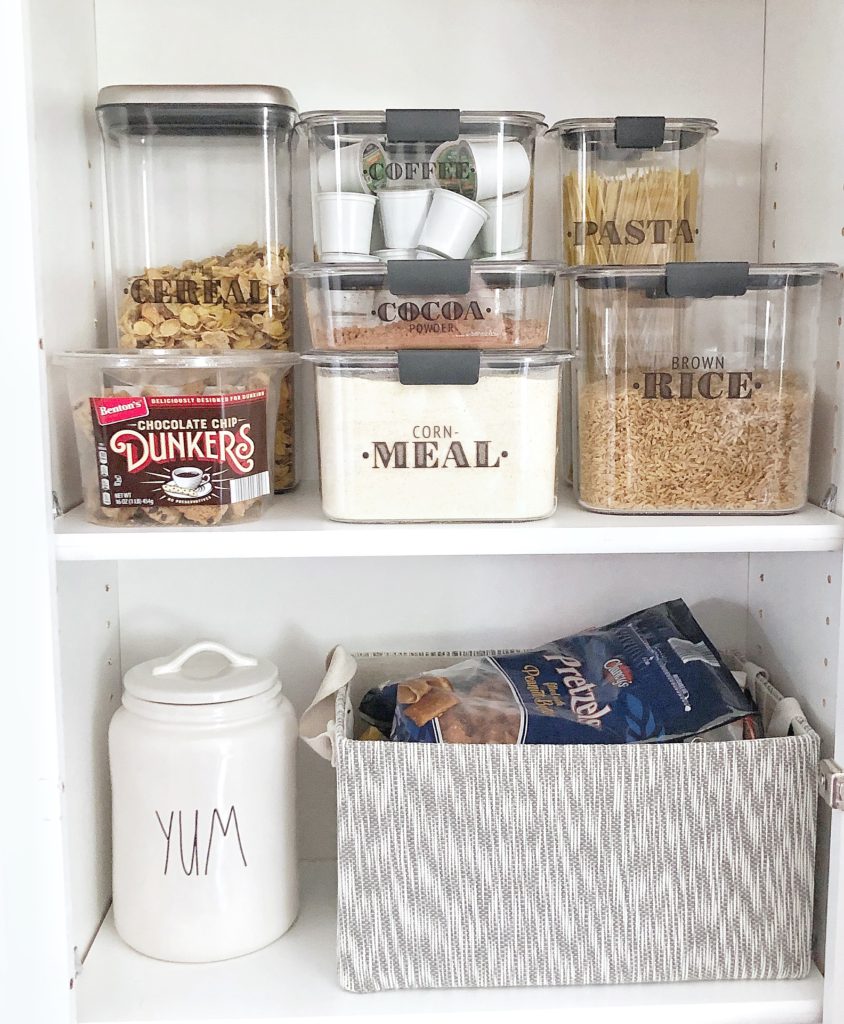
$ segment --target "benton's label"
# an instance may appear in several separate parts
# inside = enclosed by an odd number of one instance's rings
[[[223,395],[117,396],[90,399],[98,466],[101,505],[108,507],[147,506],[225,505],[260,497],[271,492],[268,468],[266,426],[267,390],[263,389]]]

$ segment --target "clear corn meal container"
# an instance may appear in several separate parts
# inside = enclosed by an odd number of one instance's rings
[[[272,475],[280,387],[300,357],[286,352],[236,352],[223,355],[196,355],[179,351],[147,350],[139,353],[92,351],[57,354],[53,361],[65,369],[76,435],[85,508],[90,522],[102,525],[216,526],[242,523],[260,516],[273,490]]]
[[[827,264],[773,265],[679,263],[660,267],[575,268],[566,272],[575,336],[576,449],[575,482],[580,503],[594,511],[624,513],[788,513],[806,504],[816,356],[824,306],[837,268]]]
[[[314,229],[314,260],[323,261],[345,255],[376,255],[380,258],[436,259],[489,258],[511,260],[530,258],[535,137],[546,127],[541,114],[526,112],[482,112],[451,109],[392,109],[384,111],[317,111],[303,114],[298,126],[307,140]]]
[[[292,270],[294,296],[298,290],[307,313],[313,350],[394,350],[409,348],[541,349],[549,345],[552,307],[559,267],[552,263],[389,260],[386,264],[316,264]]]
[[[112,345],[128,351],[183,349],[218,353],[292,349],[292,322],[287,276],[290,264],[291,222],[291,140],[298,107],[287,89],[258,85],[123,85],[106,87],[99,92],[97,110],[104,146],[113,296]],[[279,492],[296,484],[292,390],[282,389],[273,487]]]
[[[525,354],[464,351],[406,350],[389,353],[310,353],[304,357],[315,367],[321,492],[324,513],[331,519],[354,522],[434,522],[534,520],[551,515],[556,505],[561,366],[568,354],[553,352]]]
[[[702,118],[618,117],[559,120],[547,133],[558,137],[560,148],[563,254],[567,265],[660,264],[698,259],[701,236],[702,187],[707,139],[717,133],[716,121]]]

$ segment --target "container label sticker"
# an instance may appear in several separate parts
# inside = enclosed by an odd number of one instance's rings
[[[198,505],[219,506],[255,499],[271,493],[267,451],[266,423],[268,394],[266,388],[253,391],[223,395],[117,396],[90,399],[94,438],[97,456],[101,505],[108,507],[145,506],[181,507]]]

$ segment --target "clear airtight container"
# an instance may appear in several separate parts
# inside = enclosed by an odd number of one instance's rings
[[[700,118],[618,117],[558,121],[547,133],[559,137],[561,158],[562,232],[564,260],[569,265],[660,264],[697,259],[701,237],[701,203],[706,141],[718,131],[714,121]]]
[[[314,230],[314,260],[323,261],[334,254],[425,253],[426,257],[519,259],[530,258],[534,149],[536,136],[545,125],[541,114],[525,112],[474,112],[451,109],[398,109],[382,111],[319,111],[303,114],[299,125],[308,143]]]
[[[374,350],[417,348],[541,349],[549,344],[550,321],[558,266],[551,263],[490,263],[462,261],[397,261],[364,266],[357,264],[319,264],[293,269],[294,292],[300,290],[308,316],[313,349]]]
[[[280,389],[300,357],[286,352],[236,352],[218,356],[205,356],[176,351],[119,352],[88,351],[57,354],[53,362],[65,368],[78,448],[84,501],[89,520],[100,525],[211,526],[237,524],[261,516],[271,492],[275,431]]]
[[[555,510],[561,366],[566,353],[496,354],[465,350],[445,351],[407,350],[393,353],[347,354],[311,353],[303,357],[315,364],[321,492],[324,512],[329,518],[344,521],[393,522],[514,521],[544,518]]]
[[[100,90],[97,111],[104,142],[113,305],[112,344],[128,351],[182,349],[220,353],[292,348],[288,281],[291,233],[291,138],[297,107],[286,88],[248,85],[161,85],[157,86],[112,86]],[[293,395],[288,389],[282,396],[274,485],[278,492],[294,486],[296,478],[293,438]]]
[[[595,511],[625,513],[781,513],[797,511],[806,503],[816,357],[826,286],[837,268],[823,264],[760,266],[737,263],[697,263],[650,267],[577,268],[567,271],[576,341],[575,377],[577,450],[575,480],[580,503]]]

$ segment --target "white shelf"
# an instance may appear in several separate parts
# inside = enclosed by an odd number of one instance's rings
[[[311,483],[292,494],[275,498],[269,511],[260,520],[239,526],[202,529],[133,526],[126,528],[97,527],[87,522],[81,506],[56,520],[56,557],[64,561],[160,559],[447,555],[788,551],[839,550],[844,542],[844,519],[812,505],[791,516],[614,516],[591,513],[578,507],[569,489],[562,493],[556,514],[545,520],[530,523],[426,525],[348,524],[331,522],[323,516],[316,487]]]
[[[526,1019],[563,1021],[580,1024],[732,1024],[817,1024],[821,1021],[822,977],[815,969],[805,980],[772,982],[723,982],[557,988],[426,991],[353,994],[341,990],[335,975],[335,871],[333,863],[303,865],[303,902],[300,918],[288,934],[259,953],[222,963],[206,965],[178,965],[147,959],[121,943],[109,913],[84,964],[77,986],[79,1024],[125,1024],[185,1022],[215,1024],[292,1024],[297,1021],[325,1022],[350,1018],[400,1022],[449,1024],[466,1019],[521,1023]]]

